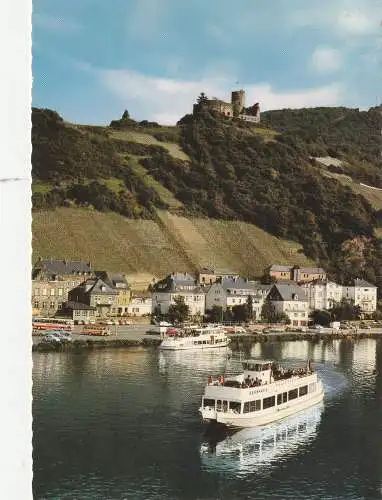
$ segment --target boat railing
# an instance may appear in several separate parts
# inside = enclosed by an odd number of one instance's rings
[[[274,380],[270,383],[266,381],[262,382],[261,380],[254,383],[252,381],[249,383],[244,380],[241,383],[239,380],[230,378],[225,379],[225,376],[220,376],[216,379],[212,379],[212,377],[209,377],[207,383],[208,386],[222,386],[231,388],[236,389],[254,389],[258,392],[265,392],[269,390],[269,386],[274,385],[276,382],[278,387],[282,387],[291,385],[291,383],[296,381],[296,380],[314,375],[313,371],[303,374],[294,374],[285,379]],[[234,383],[234,385],[230,384]]]

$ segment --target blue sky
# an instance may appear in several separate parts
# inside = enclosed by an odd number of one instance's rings
[[[367,108],[376,104],[376,99],[382,100],[382,0],[275,0],[264,2],[244,0],[33,0],[33,106],[54,108],[67,120],[81,123],[106,124],[120,116],[126,108],[138,120],[148,119],[171,124],[192,110],[192,103],[202,90],[210,96],[229,100],[230,90],[241,87],[247,91],[247,105],[259,101],[262,110],[271,109],[343,105],[351,107]]]

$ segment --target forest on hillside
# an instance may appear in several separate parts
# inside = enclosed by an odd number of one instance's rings
[[[136,122],[127,115],[113,122],[110,127],[86,127],[67,124],[54,111],[32,109],[33,180],[50,188],[33,192],[33,209],[53,208],[57,206],[91,206],[100,211],[111,210],[133,218],[155,218],[155,208],[167,208],[157,191],[146,183],[133,166],[136,161],[153,178],[183,203],[182,214],[226,220],[242,220],[256,225],[274,235],[300,242],[308,256],[324,264],[334,273],[345,279],[354,274],[375,281],[381,274],[382,254],[379,242],[374,236],[374,229],[378,223],[377,215],[366,200],[335,180],[323,177],[310,157],[330,155],[342,159],[355,178],[376,186],[382,185],[381,166],[378,145],[378,111],[373,109],[366,113],[342,108],[318,108],[303,110],[286,110],[263,113],[261,127],[279,133],[267,140],[255,130],[255,126],[244,122],[228,120],[218,114],[204,110],[195,116],[187,115],[171,130],[149,122]],[[177,141],[191,161],[176,159],[164,147],[113,138],[109,133],[113,129],[149,130],[160,141]],[[121,180],[117,188],[110,183],[110,178]]]

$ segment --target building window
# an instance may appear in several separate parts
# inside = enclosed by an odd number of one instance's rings
[[[54,288],[51,288],[50,291],[50,295],[53,296],[55,295],[55,291]]]
[[[45,288],[43,289],[42,290],[42,295],[45,296],[47,295],[47,289]]]
[[[41,306],[43,309],[46,308],[46,302],[42,302],[42,306]]]
[[[56,304],[54,301],[51,301],[50,304],[50,308],[55,308]]]
[[[39,308],[39,303],[40,302],[36,301],[33,303],[33,307],[35,308]]]
[[[57,305],[57,306],[59,310],[62,309],[62,304],[60,301]]]
[[[60,288],[58,290],[58,295],[61,296],[63,295],[63,290],[64,289]]]

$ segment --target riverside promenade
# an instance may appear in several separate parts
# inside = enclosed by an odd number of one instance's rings
[[[152,324],[125,325],[111,326],[112,335],[106,337],[98,336],[81,335],[81,327],[75,327],[72,333],[72,340],[63,344],[58,344],[42,342],[42,336],[33,336],[32,351],[43,351],[74,350],[82,348],[108,348],[131,347],[155,347],[159,346],[161,339],[159,333],[152,333],[154,328]],[[330,328],[326,328],[304,332],[283,331],[271,333],[264,333],[248,327],[247,333],[235,333],[229,334],[233,342],[249,341],[254,342],[261,342],[305,340],[327,340],[342,339],[355,340],[361,338],[378,338],[382,337],[382,328],[362,329],[334,330]]]

